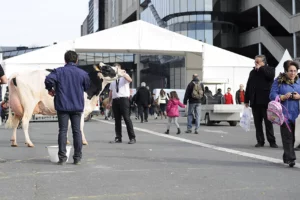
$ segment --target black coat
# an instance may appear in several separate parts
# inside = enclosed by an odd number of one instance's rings
[[[136,99],[135,101],[137,105],[146,106],[150,105],[151,103],[151,96],[149,90],[145,87],[139,87],[141,88],[137,91],[136,95]]]
[[[269,96],[271,88],[272,85],[275,77],[275,68],[273,67],[268,66],[264,66],[258,69],[258,71],[254,69],[251,71],[248,80],[245,93],[245,103],[249,103],[250,101],[250,106],[252,107],[255,105],[262,105],[267,106],[270,101]]]

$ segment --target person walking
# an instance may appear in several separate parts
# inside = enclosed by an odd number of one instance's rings
[[[231,88],[229,88],[228,87],[227,92],[224,96],[225,100],[225,104],[233,104],[234,103],[233,100],[232,94],[229,92],[231,92]]]
[[[166,130],[165,134],[169,134],[169,132],[172,121],[174,121],[175,124],[177,128],[177,134],[180,134],[181,132],[180,127],[178,123],[179,111],[178,106],[185,108],[185,105],[181,103],[178,97],[178,95],[176,91],[172,91],[171,93],[170,91],[170,98],[167,105],[167,110],[166,110],[168,118],[167,132]]]
[[[125,70],[121,69],[121,65],[119,64],[118,64],[113,65],[123,71],[124,75],[120,78],[110,84],[109,101],[108,110],[111,106],[112,107],[114,115],[115,121],[115,133],[116,135],[115,140],[110,142],[111,143],[122,143],[122,125],[121,120],[123,116],[123,118],[127,128],[127,132],[129,137],[130,142],[129,140],[128,144],[132,144],[136,143],[136,137],[134,131],[132,122],[130,118],[130,104],[129,99],[130,93],[130,89],[129,85],[132,81],[131,77],[127,74]]]
[[[244,104],[245,100],[245,95],[244,86],[245,85],[241,84],[239,90],[237,91],[235,96],[236,100],[236,104]]]
[[[201,83],[198,77],[198,74],[194,74],[192,78],[192,80],[188,85],[185,92],[184,102],[184,105],[188,105],[186,104],[189,103],[188,108],[188,113],[187,122],[188,120],[187,127],[187,131],[184,133],[192,133],[192,123],[194,115],[196,119],[195,124],[195,134],[198,134],[198,129],[200,128],[201,108],[201,103],[203,99],[204,95],[204,87],[203,83]]]
[[[160,112],[161,118],[162,120],[164,115],[166,119],[167,118],[166,113],[166,107],[168,99],[168,97],[166,93],[162,88],[160,91],[160,93],[158,99],[158,104],[160,108]]]
[[[299,78],[297,74],[299,67],[299,65],[295,62],[289,60],[284,63],[284,73],[281,73],[275,80],[272,86],[270,94],[270,100],[275,100],[279,96],[282,103],[287,109],[287,114],[283,108],[284,115],[288,118],[288,127],[285,122],[281,125],[280,129],[284,151],[283,156],[283,162],[291,167],[295,165],[296,156],[294,148],[295,136],[295,121],[297,117],[298,119],[299,114],[300,86],[300,82]]]
[[[53,70],[46,78],[44,82],[45,83],[45,87],[48,91],[49,95],[54,96],[54,102],[55,108],[57,112],[59,128],[58,140],[58,144],[59,148],[58,155],[59,159],[58,164],[63,166],[67,161],[66,151],[68,124],[69,120],[71,121],[71,125],[73,134],[74,144],[74,149],[73,164],[80,164],[82,157],[82,135],[80,129],[81,117],[84,110],[84,92],[88,90],[90,86],[90,79],[87,73],[81,69],[77,67],[78,60],[78,56],[76,52],[72,51],[67,51],[65,54],[65,66]]]
[[[145,123],[146,122],[148,122],[148,118],[149,108],[151,105],[151,96],[149,91],[146,87],[146,83],[142,81],[141,86],[138,90],[136,94],[136,102],[138,106],[139,115],[141,119],[141,123],[143,123],[145,119]]]
[[[255,66],[251,72],[250,71],[249,77],[247,83],[245,94],[245,107],[249,107],[249,102],[252,110],[254,120],[254,124],[256,129],[256,135],[257,143],[254,147],[264,147],[265,141],[262,123],[264,121],[265,124],[267,140],[272,148],[278,148],[274,134],[273,124],[267,119],[267,108],[270,101],[269,96],[272,84],[274,80],[275,74],[275,68],[267,65],[266,58],[264,55],[259,55],[255,57]]]

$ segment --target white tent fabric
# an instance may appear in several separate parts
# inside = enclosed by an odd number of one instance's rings
[[[7,59],[4,61],[6,65],[11,64],[29,64],[27,65],[33,64],[31,65],[38,64],[63,64],[64,62],[64,55],[67,50],[73,50],[73,42],[72,40],[70,41],[64,42],[44,48],[30,52],[30,53],[23,54],[19,56],[14,57]]]
[[[168,30],[164,29],[141,20],[129,23],[119,26],[104,30],[90,35],[84,36],[75,40],[75,50],[79,52],[95,52],[118,53],[130,53],[151,54],[180,55],[185,56],[185,53],[188,52],[200,53],[204,50],[202,50],[203,43],[197,41],[193,39]]]
[[[284,70],[283,65],[286,60],[293,60],[290,54],[289,55],[289,51],[286,49],[279,63],[276,68],[275,74],[275,78],[281,73],[279,72],[284,72]]]
[[[204,44],[204,57],[203,67],[216,67],[218,66],[223,67],[252,67],[256,64],[254,64],[254,59],[239,55],[234,53],[208,44]]]
[[[224,67],[228,66],[235,67],[249,67],[254,66],[254,60],[199,41],[193,39],[159,27],[140,20],[108,29],[89,35],[54,45],[28,53],[19,56],[4,60],[4,68],[11,73],[14,71],[22,70],[28,68],[51,68],[58,67],[64,64],[64,53],[68,50],[74,50],[78,52],[98,52],[111,53],[115,52],[122,53],[161,54],[168,55],[186,56],[189,54],[203,55],[204,61],[203,67]]]

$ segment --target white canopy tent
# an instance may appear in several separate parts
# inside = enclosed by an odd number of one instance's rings
[[[191,79],[191,74],[198,73],[203,79],[203,67],[207,68],[212,67],[252,67],[254,64],[254,60],[196,40],[159,27],[140,20],[108,29],[89,35],[65,42],[54,45],[22,55],[5,60],[3,65],[9,77],[13,72],[22,70],[35,68],[39,69],[59,67],[64,64],[64,53],[68,50],[74,50],[79,53],[84,52],[125,53],[148,54],[156,54],[186,56],[186,83]]]
[[[275,74],[275,78],[279,76],[278,75],[282,72],[284,72],[284,68],[283,65],[285,61],[289,60],[293,60],[290,54],[289,55],[289,51],[286,49],[279,63],[276,68]]]

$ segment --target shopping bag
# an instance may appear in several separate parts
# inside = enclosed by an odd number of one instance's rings
[[[240,121],[240,125],[246,132],[250,131],[251,121],[251,108],[247,108],[245,107],[243,111],[243,113]]]
[[[294,147],[297,148],[300,144],[300,114],[295,121],[295,140]]]

